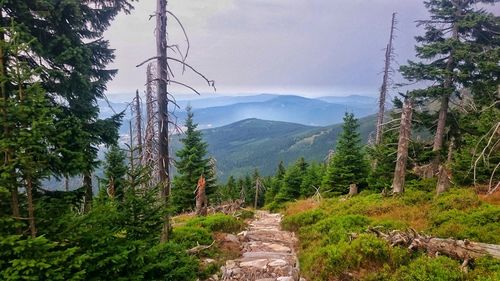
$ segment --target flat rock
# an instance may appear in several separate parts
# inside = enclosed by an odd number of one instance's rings
[[[240,262],[239,266],[242,267],[253,267],[257,268],[266,269],[267,265],[269,261],[266,259],[255,259],[257,260],[253,260]]]

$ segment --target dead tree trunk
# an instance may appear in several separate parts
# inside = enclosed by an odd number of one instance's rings
[[[142,140],[142,115],[140,101],[139,92],[140,91],[136,90],[135,104],[136,120],[136,130],[137,150],[139,159],[139,165],[143,164],[143,156],[142,151],[143,145]]]
[[[169,124],[168,107],[167,84],[168,80],[167,59],[167,40],[166,36],[167,28],[167,16],[166,14],[167,0],[157,0],[156,21],[156,36],[157,58],[157,76],[158,129],[159,134],[158,143],[158,158],[159,178],[161,186],[161,198],[167,207],[170,193],[169,148]],[[164,224],[161,236],[161,242],[168,241],[169,225],[169,219],[166,215],[164,219]]]
[[[393,48],[392,44],[393,44],[395,26],[396,18],[396,13],[392,14],[391,28],[389,42],[386,48],[385,57],[385,64],[384,69],[383,82],[380,90],[379,105],[379,110],[377,118],[376,134],[375,145],[380,145],[382,140],[383,132],[383,125],[385,110],[385,106],[387,90],[389,82],[390,69],[390,65],[392,57]]]
[[[404,232],[404,231],[395,230],[388,233],[384,233],[374,228],[369,229],[379,237],[385,240],[391,244],[391,246],[402,246],[407,247],[411,250],[424,250],[431,256],[436,256],[440,254],[463,261],[462,266],[465,268],[469,262],[477,258],[488,255],[496,259],[500,259],[500,245],[473,242],[466,240],[445,239],[426,236],[420,234],[413,230]]]
[[[454,140],[452,139],[449,146],[447,159],[445,163],[439,166],[438,175],[438,179],[437,184],[436,191],[438,195],[448,190],[451,183],[451,171],[449,167],[451,165],[453,150],[454,144]]]
[[[154,149],[155,127],[155,113],[154,115],[155,110],[153,98],[152,84],[153,82],[152,69],[152,65],[148,64],[147,68],[146,81],[146,127],[145,138],[144,161],[146,165],[151,166],[153,165],[155,159],[154,156]]]
[[[87,213],[90,211],[92,203],[93,196],[92,183],[92,179],[91,172],[89,171],[85,171],[83,177],[83,183],[85,192],[84,197],[84,212]]]
[[[36,230],[34,209],[33,198],[33,184],[32,180],[29,176],[26,182],[27,184],[26,189],[28,205],[28,218],[31,237],[34,238],[36,237]]]
[[[350,184],[349,189],[348,197],[349,196],[353,196],[358,194],[358,186],[355,184]]]
[[[207,214],[208,202],[206,194],[206,181],[202,174],[198,181],[196,192],[196,214],[199,216],[206,216]]]
[[[258,177],[256,180],[255,191],[254,208],[255,209],[257,209],[258,205],[259,193],[261,185],[260,180]]]
[[[408,148],[411,131],[411,127],[413,107],[412,100],[406,96],[402,111],[400,126],[400,132],[398,144],[396,164],[393,181],[392,190],[393,194],[398,194],[403,192],[405,183],[406,167],[408,155]]]

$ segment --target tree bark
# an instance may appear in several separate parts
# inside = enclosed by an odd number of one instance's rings
[[[88,171],[84,173],[83,178],[83,183],[85,192],[84,197],[84,212],[87,213],[90,211],[92,204],[93,195],[92,184],[92,179],[91,172]]]
[[[448,190],[451,183],[451,171],[449,167],[451,165],[453,150],[454,144],[454,140],[452,139],[449,146],[447,159],[446,163],[443,164],[439,166],[438,175],[438,179],[437,183],[436,192],[438,195],[447,191]]]
[[[196,214],[199,216],[206,216],[207,214],[207,208],[208,203],[206,195],[206,181],[204,177],[200,175],[199,181],[198,179],[196,198]]]
[[[139,160],[139,165],[143,165],[143,155],[142,148],[143,150],[142,133],[142,114],[140,101],[139,92],[140,91],[136,90],[135,106],[136,116],[136,130],[137,148]]]
[[[400,125],[400,132],[398,144],[396,164],[393,181],[393,188],[392,193],[397,194],[402,193],[404,190],[407,160],[408,156],[408,149],[409,141],[411,133],[411,127],[413,107],[413,102],[410,98],[406,98],[403,106]]]
[[[154,164],[154,142],[155,132],[154,111],[152,87],[153,80],[152,71],[152,65],[148,64],[147,68],[146,77],[146,124],[144,157],[144,161],[146,165],[151,166]]]
[[[385,107],[386,97],[389,80],[390,68],[390,64],[392,56],[393,47],[392,47],[394,36],[395,23],[395,19],[396,13],[392,14],[391,28],[389,42],[386,48],[385,57],[385,63],[384,70],[383,81],[380,92],[379,103],[379,110],[377,118],[376,134],[375,145],[380,145],[382,141],[383,131],[383,124],[385,111]]]
[[[31,237],[34,238],[36,237],[35,213],[34,209],[33,198],[33,184],[32,180],[29,176],[27,180],[26,179],[27,184],[26,189],[28,204],[28,218]]]
[[[256,180],[255,191],[254,208],[256,210],[258,206],[259,193],[260,187],[260,181],[258,177]]]
[[[167,28],[167,18],[166,14],[167,0],[157,0],[156,29],[157,65],[157,74],[158,72],[157,83],[158,121],[159,140],[158,138],[158,156],[159,178],[161,186],[161,197],[165,205],[167,207],[170,193],[169,150],[169,129],[167,83],[168,79],[167,64],[167,40],[166,36]],[[164,224],[161,236],[161,241],[163,242],[168,240],[169,228],[169,219],[166,215],[164,219]]]
[[[388,233],[384,233],[374,228],[370,228],[370,231],[374,232],[375,234],[388,242],[393,246],[403,246],[415,251],[420,250],[424,250],[431,256],[436,256],[440,254],[456,259],[464,261],[463,266],[466,266],[468,262],[480,257],[488,255],[496,259],[500,259],[500,245],[474,242],[466,240],[445,239],[426,236],[420,234],[413,230],[404,232],[402,231],[395,230]]]
[[[350,184],[349,189],[348,197],[349,196],[353,196],[358,194],[358,186],[355,184]]]

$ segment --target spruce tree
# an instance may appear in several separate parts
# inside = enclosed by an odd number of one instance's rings
[[[195,203],[195,196],[194,192],[196,189],[198,180],[202,175],[206,180],[206,195],[212,194],[215,190],[215,178],[212,171],[212,168],[207,157],[207,144],[203,141],[201,132],[197,130],[197,124],[194,123],[193,117],[194,115],[190,106],[187,109],[187,117],[185,125],[185,137],[180,140],[184,147],[175,153],[178,159],[175,163],[177,170],[177,174],[174,178],[173,182],[172,197],[172,204],[175,211],[178,212],[189,210],[193,208]]]
[[[496,0],[429,0],[424,2],[430,14],[430,19],[418,22],[425,27],[425,34],[417,37],[416,55],[420,62],[410,61],[400,69],[404,77],[411,82],[425,82],[430,86],[423,90],[418,92],[417,101],[426,105],[436,102],[439,109],[435,112],[431,110],[426,111],[434,121],[427,127],[434,133],[433,148],[434,158],[432,166],[435,173],[446,155],[446,144],[451,130],[450,121],[458,118],[450,119],[450,102],[459,103],[463,96],[462,88],[471,86],[475,80],[484,78],[484,74],[498,76],[498,66],[497,62],[492,63],[491,57],[487,54],[498,53],[498,19],[483,9],[477,8],[477,4],[499,2]],[[491,97],[495,95],[493,91],[483,92],[479,91],[472,94]],[[489,70],[485,72],[480,68],[487,63]]]
[[[316,190],[321,187],[321,185],[325,170],[325,165],[316,163],[312,163],[307,169],[300,188],[300,193],[301,197],[306,198],[311,196],[315,194]]]
[[[276,196],[275,202],[281,203],[299,198],[301,194],[301,188],[304,177],[305,177],[308,165],[304,158],[300,158],[291,166],[287,170],[282,181],[281,186],[279,192]]]
[[[107,83],[113,78],[117,70],[107,69],[107,65],[114,60],[114,50],[109,47],[108,41],[103,39],[103,34],[117,14],[122,11],[129,12],[132,8],[129,0],[108,1],[104,0],[90,1],[29,1],[3,1],[0,5],[0,41],[5,43],[9,36],[3,31],[11,25],[18,26],[29,49],[25,54],[19,55],[18,60],[25,62],[33,68],[43,68],[36,80],[44,90],[53,107],[60,108],[54,125],[68,133],[59,135],[58,144],[65,147],[59,151],[59,161],[50,161],[52,173],[57,176],[67,176],[83,174],[86,191],[86,210],[88,210],[92,196],[91,174],[98,163],[96,159],[99,144],[112,144],[118,137],[117,131],[122,116],[120,114],[105,120],[98,119],[99,110],[96,99],[103,98]],[[12,71],[12,54],[6,49],[2,49],[0,56],[2,73],[6,75]],[[3,98],[8,100],[15,85],[7,81],[3,86]],[[3,130],[8,133],[11,129],[4,125]],[[28,84],[32,84],[36,81],[29,81]],[[5,157],[10,157],[10,151]]]
[[[105,156],[104,171],[104,178],[102,182],[103,184],[102,188],[106,189],[109,194],[114,197],[119,199],[123,198],[125,192],[126,176],[128,168],[125,164],[125,159],[126,157],[124,151],[120,149],[117,145],[112,145],[109,149]]]
[[[342,131],[337,142],[336,149],[331,161],[328,166],[323,179],[323,186],[326,190],[330,190],[335,192],[339,192],[344,194],[348,192],[350,184],[357,184],[358,186],[366,181],[368,166],[363,149],[360,135],[357,131],[359,125],[357,120],[352,113],[346,113],[343,120],[344,122]]]

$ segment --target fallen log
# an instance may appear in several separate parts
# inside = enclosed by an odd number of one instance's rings
[[[470,262],[477,258],[489,255],[494,258],[500,259],[500,245],[475,242],[467,240],[446,239],[433,237],[421,234],[413,229],[410,229],[406,231],[395,230],[385,233],[375,228],[369,228],[369,230],[388,242],[393,246],[402,246],[406,247],[410,250],[421,250],[425,251],[431,256],[436,256],[441,254],[449,257],[463,261],[462,268],[465,269]]]
[[[198,245],[190,249],[189,249],[185,251],[189,254],[197,254],[204,250],[208,249],[214,245],[215,241],[215,240],[209,245]]]

